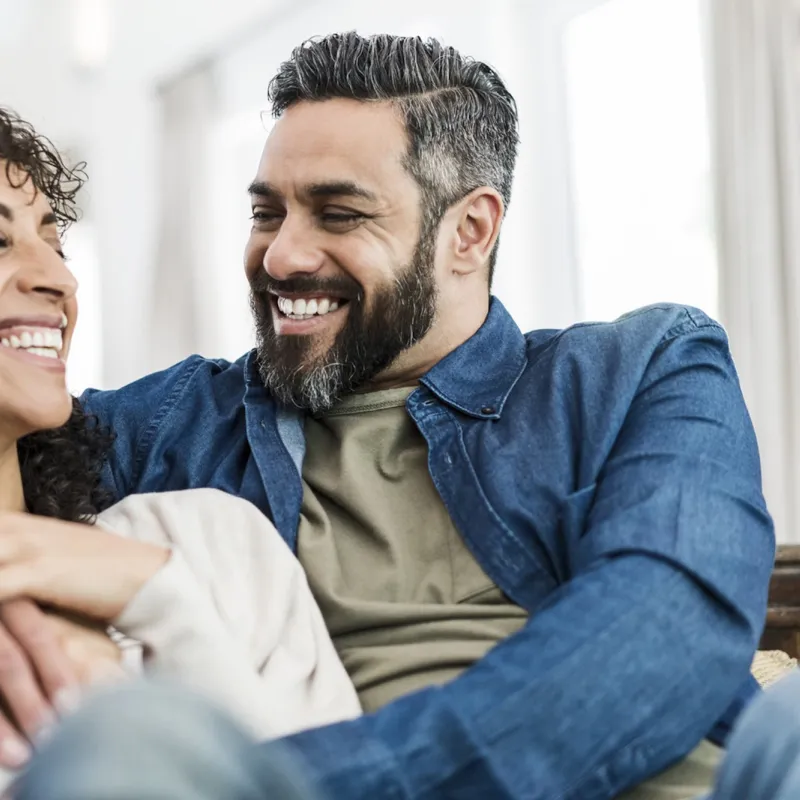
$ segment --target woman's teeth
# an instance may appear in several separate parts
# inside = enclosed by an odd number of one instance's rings
[[[0,345],[14,349],[23,349],[32,354],[57,359],[63,347],[62,330],[47,328],[26,330],[0,338]]]
[[[339,309],[339,301],[332,298],[314,298],[307,300],[301,298],[293,300],[289,298],[281,297],[277,297],[277,304],[280,311],[285,315],[294,319],[307,319],[313,316],[323,316]]]

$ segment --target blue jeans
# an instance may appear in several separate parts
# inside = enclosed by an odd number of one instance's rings
[[[800,671],[796,671],[766,692],[749,706],[742,715],[729,741],[727,750],[711,800],[797,800],[800,796]]]
[[[306,784],[290,757],[277,745],[255,746],[253,740],[225,715],[192,694],[166,686],[142,683],[97,696],[73,717],[65,721],[52,741],[42,748],[12,796],[19,800],[313,800],[318,797]]]
[[[317,795],[302,781],[299,769],[278,745],[254,746],[253,741],[225,716],[186,692],[154,685],[136,685],[95,700],[63,725],[55,739],[41,751],[22,782],[16,800],[237,800],[310,800]],[[743,714],[733,734],[711,800],[797,800],[800,796],[800,672],[796,672],[759,697]]]

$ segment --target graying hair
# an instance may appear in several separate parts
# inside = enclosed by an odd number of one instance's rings
[[[467,57],[433,39],[394,36],[386,34],[363,37],[352,31],[308,40],[296,48],[268,85],[273,117],[277,117],[296,102],[338,98],[391,102],[400,114],[410,141],[404,165],[421,189],[423,208],[423,226],[429,229],[438,225],[447,209],[479,186],[495,188],[508,208],[519,139],[516,102],[496,72],[486,64]],[[497,249],[496,245],[489,259],[489,283],[493,277]]]

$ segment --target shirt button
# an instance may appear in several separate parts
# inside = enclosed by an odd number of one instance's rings
[[[487,415],[492,415],[496,413],[496,411],[495,407],[490,406],[486,406],[481,409],[481,413]]]

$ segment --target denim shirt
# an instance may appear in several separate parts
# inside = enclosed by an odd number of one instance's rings
[[[720,740],[754,689],[748,669],[762,629],[774,549],[773,527],[763,499],[756,441],[722,328],[696,309],[665,305],[639,310],[612,323],[580,324],[562,331],[539,330],[524,335],[496,298],[480,331],[427,372],[406,407],[429,445],[429,474],[471,553],[506,595],[530,613],[530,621],[452,683],[418,691],[362,718],[290,736],[285,742],[302,757],[324,793],[333,798],[610,798],[678,760],[706,736]],[[299,412],[276,405],[260,381],[252,353],[233,363],[195,357],[113,392],[87,391],[84,404],[118,435],[104,474],[117,498],[134,493],[212,486],[247,499],[270,516],[286,543],[295,548],[302,495],[303,421]]]

